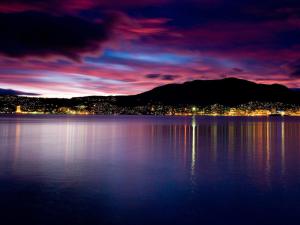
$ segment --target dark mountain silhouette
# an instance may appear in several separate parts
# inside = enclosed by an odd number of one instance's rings
[[[182,84],[170,84],[158,87],[146,92],[137,95],[117,97],[118,103],[122,105],[126,104],[133,105],[144,105],[148,103],[158,103],[171,105],[184,104],[210,105],[212,104],[235,105],[245,103],[252,101],[267,102],[300,103],[300,93],[292,90],[282,85],[276,84],[269,85],[263,84],[259,84],[245,80],[234,78],[227,78],[219,80],[198,80],[186,82]]]
[[[259,84],[245,80],[234,78],[225,78],[227,79],[215,80],[198,80],[186,82],[182,84],[169,84],[155,88],[149,91],[140,94],[128,96],[98,96],[80,97],[69,99],[42,98],[38,99],[44,104],[48,103],[61,106],[74,106],[89,102],[105,102],[122,106],[141,106],[149,104],[175,105],[196,105],[203,106],[215,104],[221,104],[227,106],[232,106],[250,102],[252,101],[263,102],[273,102],[291,103],[300,105],[300,92],[295,90],[290,89],[282,85],[276,84],[269,85],[263,84]],[[25,93],[17,91],[0,89],[0,95],[36,95],[32,93]]]

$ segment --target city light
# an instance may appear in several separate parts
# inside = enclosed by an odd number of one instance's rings
[[[5,114],[58,114],[81,115],[157,115],[180,116],[191,116],[195,115],[200,116],[280,116],[300,116],[300,105],[286,104],[278,102],[273,103],[267,102],[251,102],[234,106],[227,106],[219,104],[207,105],[166,105],[158,103],[150,103],[142,105],[121,105],[117,103],[114,97],[87,97],[68,99],[51,99],[35,98],[12,96],[0,96],[0,113]]]

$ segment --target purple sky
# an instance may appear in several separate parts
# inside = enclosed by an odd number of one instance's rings
[[[274,0],[270,1],[252,0],[235,1],[230,0],[81,0],[0,0],[0,88],[38,94],[49,97],[66,97],[92,95],[131,94],[143,92],[159,85],[197,79],[214,79],[228,77],[238,77],[262,83],[280,83],[293,88],[300,87],[300,1],[292,0]]]

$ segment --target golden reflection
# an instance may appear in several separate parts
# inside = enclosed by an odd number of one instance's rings
[[[270,171],[270,123],[268,119],[266,126],[267,124],[266,133],[266,158],[267,158],[266,163],[266,171],[268,175]]]
[[[245,137],[247,140],[252,138],[252,130],[253,132],[252,127],[252,123],[248,123],[246,127],[246,135]],[[254,149],[252,146],[252,142],[250,141],[245,142],[247,143],[247,149],[251,149],[255,150]]]
[[[270,122],[269,119],[266,122],[266,158],[265,165],[266,163],[265,170],[265,177],[266,185],[269,186],[270,186],[270,182],[271,168],[271,164],[270,160],[271,154],[270,156],[271,152],[270,153],[271,145],[270,147],[271,143],[270,141],[271,137],[271,131],[272,127]]]
[[[183,159],[185,164],[186,160],[187,148],[187,126],[185,123],[184,128],[184,154],[183,155],[184,159]]]
[[[14,170],[15,168],[18,160],[20,149],[20,140],[21,130],[21,126],[19,122],[17,120],[15,128],[15,143],[14,150],[13,165]]]
[[[228,149],[230,153],[230,155],[234,154],[234,141],[236,140],[234,134],[234,124],[230,123],[228,125]]]
[[[155,133],[154,126],[155,125],[151,124],[151,146],[153,146],[154,142],[154,137]]]
[[[196,153],[196,140],[195,142],[196,138],[196,120],[194,115],[192,118],[192,153],[191,168],[192,176],[194,176],[195,170]]]
[[[173,149],[176,149],[177,145],[177,126],[176,125],[177,124],[173,125],[173,130],[174,128],[173,133]],[[176,151],[173,151],[174,157],[176,157]]]
[[[253,154],[256,154],[253,156],[257,158],[257,167],[259,167],[263,166],[264,148],[265,147],[264,143],[264,139],[265,127],[263,123],[262,122],[258,122],[258,127],[257,138],[256,138],[257,140],[255,144],[256,145],[256,149],[253,148]]]
[[[281,123],[281,171],[283,175],[285,172],[285,123],[283,120]]]
[[[213,156],[213,160],[216,161],[217,157],[217,144],[218,142],[217,137],[218,139],[217,134],[218,127],[216,122],[214,122],[212,126],[212,144]]]

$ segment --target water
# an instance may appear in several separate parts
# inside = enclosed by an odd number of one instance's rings
[[[0,224],[29,224],[33,225],[74,224],[116,224],[124,225],[185,224],[266,225],[300,224],[300,118],[261,118],[185,117],[102,116],[28,116],[0,116]]]

